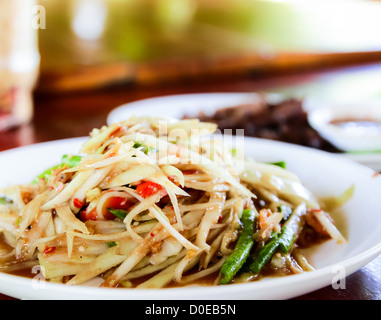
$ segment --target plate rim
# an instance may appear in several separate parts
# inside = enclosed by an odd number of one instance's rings
[[[128,102],[120,105],[111,110],[108,114],[106,120],[108,125],[116,122],[112,120],[115,114],[117,114],[122,110],[128,108],[133,107],[152,102],[170,99],[178,99],[204,97],[210,97],[223,96],[250,97],[250,96],[259,98],[261,96],[265,95],[268,99],[279,100],[284,95],[280,93],[270,92],[266,92],[260,93],[253,91],[254,92],[246,91],[236,91],[238,92],[231,91],[221,92],[216,91],[216,92],[191,93],[169,94],[144,98]]]

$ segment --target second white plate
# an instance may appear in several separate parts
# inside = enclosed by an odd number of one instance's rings
[[[181,119],[186,115],[191,117],[195,117],[201,112],[211,115],[220,108],[236,106],[241,104],[252,103],[261,99],[260,95],[256,93],[203,93],[199,94],[185,94],[157,97],[136,101],[119,106],[110,113],[107,120],[108,124],[120,122],[132,116],[146,116]],[[371,168],[376,171],[381,171],[381,154],[370,154],[366,153],[360,154],[343,153],[342,155]],[[272,102],[282,101],[283,96],[276,93],[267,94],[265,98]]]

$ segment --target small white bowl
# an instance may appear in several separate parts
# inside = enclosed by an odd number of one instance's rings
[[[309,111],[309,121],[311,126],[320,133],[321,136],[343,151],[351,152],[349,151],[373,152],[381,150],[381,128],[349,127],[345,127],[333,124],[332,121],[339,120],[368,121],[373,120],[381,123],[381,99],[369,100],[364,101],[333,105],[322,108],[317,108],[313,110]]]

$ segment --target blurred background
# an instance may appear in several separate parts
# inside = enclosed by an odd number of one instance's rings
[[[362,97],[381,97],[381,0],[74,0],[0,0],[0,75],[4,80],[0,85],[0,131],[30,122],[38,141],[87,134],[91,128],[104,124],[108,112],[120,105],[149,97],[182,93],[235,91],[278,92],[290,97],[327,99],[331,104],[333,100],[356,100]],[[32,11],[34,28],[29,25]],[[84,117],[75,117],[80,112]],[[70,108],[76,113],[69,113]]]
[[[46,29],[39,30],[39,43],[41,55],[41,90],[67,90],[94,87],[116,82],[134,81],[139,83],[154,82],[199,76],[229,74],[278,72],[334,64],[347,64],[354,62],[381,60],[381,1],[351,0],[303,0],[299,1],[267,0],[53,0],[39,0],[46,10]]]

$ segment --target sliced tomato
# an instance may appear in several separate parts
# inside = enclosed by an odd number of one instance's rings
[[[87,209],[80,211],[80,219],[83,221],[93,220],[94,221],[98,220],[97,217],[97,211],[95,207],[93,210],[88,212],[88,210]]]
[[[191,169],[193,170],[189,170],[183,171],[183,175],[191,175],[198,174],[199,172],[199,170],[195,169]]]
[[[133,204],[129,199],[122,197],[109,197],[105,202],[104,206],[102,210],[103,215],[106,220],[113,220],[117,217],[109,211],[108,208],[124,210],[128,210]]]
[[[137,186],[136,190],[139,195],[144,198],[146,198],[155,194],[162,190],[164,188],[160,185],[150,181],[146,181]]]

